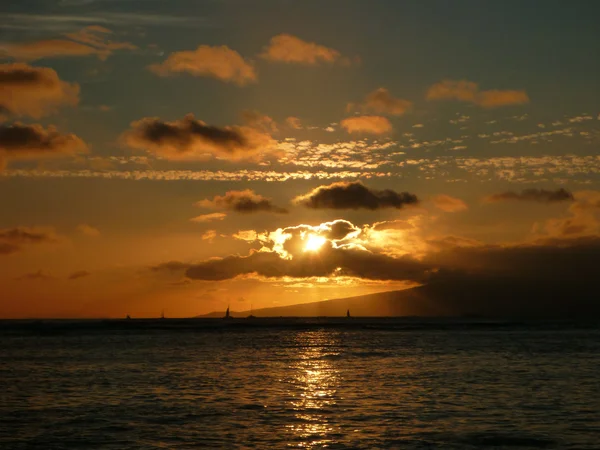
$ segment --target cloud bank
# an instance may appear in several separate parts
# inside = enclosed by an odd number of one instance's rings
[[[294,202],[312,209],[361,209],[376,210],[384,208],[395,208],[399,209],[407,205],[415,205],[419,202],[416,195],[406,192],[399,193],[389,189],[381,190],[371,189],[359,182],[340,182],[316,188],[304,195],[295,198]]]

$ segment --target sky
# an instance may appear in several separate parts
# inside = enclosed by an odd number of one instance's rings
[[[600,29],[596,24],[600,6],[594,2],[534,1],[258,0],[25,0],[0,4],[0,318],[160,316],[187,317],[210,312],[280,306],[401,289],[448,280],[491,279],[536,285],[551,280],[569,288],[575,297],[592,293],[594,261],[600,261]]]

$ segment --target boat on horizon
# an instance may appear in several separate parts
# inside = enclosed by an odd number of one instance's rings
[[[230,309],[228,304],[224,318],[225,319],[231,319],[232,317],[230,315]]]

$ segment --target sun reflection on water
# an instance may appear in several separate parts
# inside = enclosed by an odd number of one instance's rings
[[[291,374],[289,391],[290,405],[295,412],[295,423],[288,424],[286,428],[293,435],[298,447],[305,448],[319,447],[332,443],[332,435],[336,434],[338,426],[330,419],[337,400],[337,391],[340,384],[340,373],[334,364],[334,359],[340,353],[337,349],[339,341],[335,334],[319,331],[311,331],[297,334],[296,340],[299,350],[298,358],[290,366]]]

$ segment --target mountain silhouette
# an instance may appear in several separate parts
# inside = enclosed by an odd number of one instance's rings
[[[545,279],[527,280],[504,277],[457,276],[452,278],[409,289],[278,307],[255,309],[251,313],[257,317],[342,317],[349,308],[354,317],[417,316],[450,316],[504,318],[600,318],[600,303],[592,283],[570,282],[564,279],[556,281]],[[247,318],[249,311],[231,312],[232,317]],[[198,317],[223,317],[223,312],[216,312]]]

